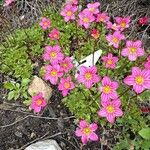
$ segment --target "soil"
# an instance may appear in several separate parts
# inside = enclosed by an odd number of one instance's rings
[[[28,109],[21,105],[17,103],[13,103],[13,104],[5,102],[1,103],[0,106],[0,150],[19,150],[23,149],[27,146],[37,141],[51,138],[56,140],[59,144],[62,149],[63,150],[100,150],[101,144],[100,146],[100,142],[89,143],[88,145],[82,147],[79,140],[75,137],[74,132],[76,127],[73,121],[74,117],[63,104],[61,101],[61,96],[57,90],[53,90],[53,94],[47,107],[43,110],[42,114],[34,114],[28,111]],[[109,148],[105,147],[106,150]],[[49,119],[54,118],[51,120]]]
[[[80,139],[75,137],[74,133],[76,126],[73,114],[70,113],[68,109],[64,106],[61,100],[62,97],[56,88],[57,87],[53,87],[53,93],[48,105],[43,111],[42,114],[34,114],[31,112],[23,105],[19,102],[13,103],[8,102],[7,100],[2,98],[7,92],[1,86],[0,91],[1,95],[0,100],[0,150],[19,150],[23,149],[27,146],[37,141],[51,138],[56,140],[62,149],[63,150],[110,150],[108,149],[118,141],[114,138],[116,131],[109,131],[106,135],[105,139],[101,139],[101,146],[99,141],[97,142],[89,142],[86,146],[82,146]],[[27,3],[23,0],[23,3],[17,2],[13,9],[7,8],[0,8],[0,31],[2,31],[0,41],[2,41],[4,36],[8,34],[12,31],[17,28],[26,27],[31,25],[38,19],[41,14],[41,10],[47,5],[48,1],[49,0],[37,1],[37,4],[34,4],[32,0],[26,0]],[[101,0],[102,6],[102,10],[107,10],[115,16],[118,15],[132,15],[136,22],[138,18],[143,15],[150,16],[150,0]],[[148,49],[150,46],[150,42],[146,42],[150,39],[150,31],[145,27],[139,27],[135,22],[132,27],[132,37],[140,37],[146,45]],[[0,78],[1,84],[8,79],[4,79],[4,75],[0,74]],[[4,20],[10,23],[9,30],[3,23]],[[25,19],[18,21],[20,22],[15,21],[23,15],[25,14]],[[99,128],[97,132],[101,136],[103,128]],[[61,6],[63,1],[59,0],[56,6]],[[33,7],[35,8],[33,11]]]

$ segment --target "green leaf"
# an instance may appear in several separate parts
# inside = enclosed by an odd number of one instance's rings
[[[32,100],[30,97],[29,99],[28,99],[24,101],[23,100],[23,104],[26,104],[24,105],[29,106],[31,104]]]
[[[15,87],[13,83],[9,82],[5,82],[7,83],[4,83],[4,88],[11,90],[15,88],[13,87]]]
[[[25,86],[31,81],[27,78],[23,79],[22,80],[22,84],[21,82],[22,86]]]
[[[0,5],[4,4],[3,3],[3,0],[0,0]]]
[[[8,100],[12,100],[14,98],[15,92],[16,91],[12,91],[8,93]]]
[[[145,139],[150,139],[150,128],[144,128],[140,130],[139,133],[140,136]]]

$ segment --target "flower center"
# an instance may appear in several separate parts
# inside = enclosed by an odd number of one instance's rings
[[[67,13],[67,17],[68,15],[69,17],[72,16],[73,12],[72,14],[72,11],[68,11]]]
[[[136,48],[135,47],[131,47],[130,49],[130,53],[133,54],[136,52]]]
[[[123,22],[121,22],[120,26],[123,28],[127,27],[126,26],[126,24],[123,20]]]
[[[38,99],[36,102],[36,105],[40,106],[42,103],[42,99]]]
[[[114,62],[110,59],[108,59],[107,62],[108,65],[110,65]]]
[[[102,16],[98,19],[102,22],[104,21],[104,16]]]
[[[91,80],[92,78],[92,74],[90,73],[86,73],[85,76],[86,80]]]
[[[77,0],[72,0],[73,4],[76,4]]]
[[[62,66],[66,68],[68,67],[67,63],[63,63]]]
[[[99,32],[97,31],[93,31],[92,34],[92,35],[96,40],[99,36]]]
[[[50,75],[54,77],[57,76],[57,71],[56,70],[52,70],[50,73]]]
[[[144,82],[144,78],[141,76],[137,76],[135,79],[136,84],[142,85]]]
[[[46,20],[43,24],[44,26],[48,26],[48,22]]]
[[[107,94],[109,94],[111,91],[111,87],[109,86],[104,86],[103,88],[103,92]]]
[[[91,133],[91,129],[88,127],[87,127],[83,129],[83,133],[86,135],[89,135]]]
[[[65,88],[68,89],[72,86],[71,85],[70,82],[66,82],[64,85]]]
[[[54,38],[58,38],[58,34],[56,32],[53,36]]]
[[[88,23],[89,22],[89,18],[85,17],[83,20],[84,23]]]
[[[90,13],[91,12],[94,12],[95,10],[95,8],[89,8]]]
[[[52,59],[56,58],[57,54],[56,52],[51,52],[50,54],[51,58],[54,58]]]
[[[120,40],[116,37],[113,37],[112,42],[114,43],[118,43],[119,41]]]
[[[108,105],[106,109],[108,113],[113,113],[115,110],[113,106],[111,105],[109,105],[109,107]]]

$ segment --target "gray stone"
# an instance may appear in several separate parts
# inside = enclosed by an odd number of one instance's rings
[[[27,150],[62,150],[59,146],[57,142],[54,140],[47,140],[43,141],[40,141],[30,145],[26,148],[24,149]]]
[[[44,93],[43,94],[43,97],[48,101],[50,98],[52,94],[52,88],[45,83],[42,79],[36,76],[35,76],[30,85],[29,84],[28,93],[32,96],[39,93],[40,92]]]

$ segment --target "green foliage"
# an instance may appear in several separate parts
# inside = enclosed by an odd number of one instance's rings
[[[14,47],[5,48],[2,53],[3,53],[2,58],[3,56],[2,61],[3,59],[2,68],[2,72],[7,73],[9,74],[7,75],[11,75],[17,78],[30,78],[30,75],[31,77],[33,67],[30,59],[28,59],[28,56],[26,52],[27,48],[25,46],[23,47],[16,47],[18,46]]]
[[[19,29],[14,33],[13,33],[7,37],[5,42],[1,43],[3,44],[3,48],[2,46],[0,47],[2,55],[2,70],[0,70],[4,73],[8,73],[6,74],[11,75],[15,78],[30,78],[33,73],[33,65],[36,60],[38,60],[38,56],[42,56],[41,55],[43,52],[43,33],[42,33],[40,28],[38,25],[34,25],[33,27],[26,29]]]
[[[92,120],[97,118],[98,120],[97,115],[97,113],[96,113],[98,109],[99,103],[98,105],[99,99],[93,99],[93,97],[92,97],[90,92],[82,86],[77,88],[76,88],[72,91],[71,92],[68,97],[64,98],[63,100],[66,106],[69,107],[70,111],[74,113],[75,112],[76,112],[75,114],[77,118],[84,119],[89,120],[87,121],[92,121]],[[95,93],[95,97],[97,96]]]
[[[140,130],[139,133],[139,134],[142,138],[150,140],[150,128],[144,128]]]
[[[3,3],[3,0],[0,0],[0,5],[4,4]]]
[[[27,91],[28,85],[30,81],[27,77],[26,79],[24,79],[20,82],[22,83],[12,82],[8,82],[4,83],[4,88],[8,89],[9,91],[7,98],[9,100],[17,100],[18,98],[25,99],[29,99],[29,97],[27,93]]]
[[[107,70],[102,62],[98,61],[97,66],[98,70],[98,74],[102,77],[106,75],[110,76],[113,79],[119,81],[119,86],[118,93],[120,97],[122,104],[122,108],[124,113],[123,117],[117,118],[115,124],[111,125],[104,118],[100,118],[97,114],[97,111],[101,108],[100,101],[100,94],[98,90],[100,83],[96,84],[90,89],[86,89],[83,85],[77,84],[76,88],[72,90],[68,96],[63,99],[64,104],[68,107],[71,112],[79,119],[84,119],[90,122],[98,122],[103,128],[108,127],[114,129],[115,127],[119,127],[123,130],[117,135],[118,144],[113,149],[120,150],[130,149],[133,147],[138,150],[139,149],[143,149],[147,150],[149,147],[148,143],[149,135],[149,129],[147,126],[150,116],[146,117],[141,113],[140,108],[138,104],[140,101],[144,101],[149,100],[150,95],[150,91],[146,91],[141,94],[137,96],[132,90],[127,90],[128,87],[123,83],[123,79],[131,72],[131,68],[136,65],[138,66],[138,62],[133,63],[128,61],[127,59],[121,57],[120,54],[122,47],[117,50],[109,46],[106,40],[106,33],[107,31],[103,24],[93,24],[92,28],[96,27],[100,32],[100,38],[96,40],[90,37],[91,29],[87,30],[83,30],[85,29],[77,26],[77,22],[73,21],[69,23],[64,22],[64,18],[60,16],[59,12],[53,9],[49,8],[44,11],[43,16],[50,18],[51,22],[51,28],[43,32],[41,28],[37,23],[30,28],[17,30],[15,33],[7,37],[5,41],[0,48],[1,50],[0,54],[2,55],[2,72],[18,80],[15,82],[8,82],[4,84],[4,87],[9,90],[8,96],[8,100],[16,100],[19,98],[24,99],[24,104],[28,106],[31,102],[31,98],[28,97],[27,92],[27,87],[30,80],[34,74],[34,63],[38,62],[40,58],[41,59],[45,45],[50,45],[52,46],[56,44],[60,45],[65,55],[70,56],[74,56],[78,61],[97,50],[102,49],[104,56],[109,52],[115,55],[119,54],[120,59],[115,70]],[[60,32],[60,40],[56,41],[53,41],[48,38],[48,34],[53,28],[57,28]],[[42,76],[45,74],[44,66],[40,70],[39,75]],[[73,70],[70,75],[75,76],[75,70]],[[143,57],[142,59],[138,59],[138,61],[142,61]]]

